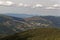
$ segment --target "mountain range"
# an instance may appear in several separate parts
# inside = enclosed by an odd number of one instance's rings
[[[31,29],[40,28],[52,28],[50,27],[54,28],[52,27],[56,28],[60,28],[60,17],[50,16],[36,16],[25,18],[21,18],[13,16],[5,15],[0,15],[0,34],[12,34],[18,32],[19,32]]]
[[[27,17],[24,18],[23,16],[22,17],[19,16],[18,18],[17,16],[6,15],[6,14],[3,15],[3,14],[0,14],[0,38],[1,38],[1,40],[15,40],[14,38],[16,38],[16,40],[32,40],[33,39],[33,40],[40,40],[40,39],[43,40],[43,39],[46,39],[47,40],[49,39],[49,40],[55,40],[55,38],[53,39],[54,36],[57,37],[56,40],[59,40],[60,37],[59,36],[60,36],[60,16],[30,16],[30,17],[27,16]],[[44,35],[47,35],[48,34],[49,36],[46,36],[46,38],[45,37]],[[40,37],[39,35],[41,35],[41,38]],[[31,34],[32,32],[33,34]],[[35,39],[37,37],[37,39]],[[43,39],[41,39],[42,37]],[[34,36],[34,35],[36,35]],[[52,35],[50,36],[50,35]],[[18,36],[16,37],[16,36]],[[21,37],[21,36],[23,36]],[[17,33],[17,34],[16,33]],[[30,34],[29,34],[30,33]],[[55,33],[55,34],[54,34]],[[33,36],[32,35],[33,35]],[[53,35],[53,36],[52,36]],[[59,36],[58,36],[59,35]],[[31,36],[32,36],[32,37]],[[52,38],[51,37],[52,37]],[[58,38],[59,37],[59,38]],[[40,38],[40,39],[39,39]],[[51,38],[51,39],[50,38]]]
[[[49,27],[47,26],[51,25],[50,21],[46,20],[47,19],[40,18],[36,17],[38,18],[34,17],[32,18],[34,18],[33,21],[31,16],[31,18],[21,18],[11,16],[1,15],[0,16],[0,34],[10,34],[23,31],[30,29],[33,29],[41,27]],[[30,20],[28,19],[32,19]]]

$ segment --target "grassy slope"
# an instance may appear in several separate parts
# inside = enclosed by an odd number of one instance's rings
[[[60,29],[50,28],[40,28],[38,29],[30,30],[20,33],[19,33],[12,35],[6,37],[1,39],[0,40],[60,40]]]

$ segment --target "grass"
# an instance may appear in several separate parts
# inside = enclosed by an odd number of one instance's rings
[[[17,34],[11,35],[0,39],[3,40],[60,40],[60,29],[52,28],[37,28],[39,29],[34,29],[26,31],[19,33],[15,33]]]

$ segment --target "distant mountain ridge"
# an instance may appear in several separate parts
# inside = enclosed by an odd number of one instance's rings
[[[39,17],[52,21],[50,22],[54,22],[53,23],[56,27],[60,27],[60,16],[41,16]]]
[[[12,16],[2,15],[0,15],[0,31],[1,29],[0,34],[10,34],[11,31],[11,34],[18,32],[19,32],[32,29],[41,28],[51,28],[52,27],[56,28],[60,28],[60,23],[59,25],[60,21],[60,17],[50,16],[36,16],[25,18],[20,18]],[[7,32],[7,30],[8,30],[8,31]]]
[[[44,23],[47,24],[45,23],[50,24],[57,28],[59,27],[60,29],[60,16],[32,16],[34,17],[26,18],[25,17],[26,21],[30,21],[31,23],[31,21],[40,22],[44,24]]]
[[[21,22],[24,21],[22,18],[18,18],[9,16],[4,15],[0,15],[0,34],[5,34],[14,33],[18,30],[18,31],[22,31],[17,29],[16,29],[15,25],[16,26],[20,24],[23,24]],[[20,22],[18,21],[22,21]],[[20,26],[21,26],[22,25],[20,25]]]
[[[0,31],[1,29],[0,34],[10,34],[23,31],[31,29],[39,28],[43,27],[41,28],[46,27],[50,27],[48,26],[52,24],[48,21],[44,21],[47,19],[43,20],[43,17],[42,19],[38,18],[39,19],[35,20],[36,18],[33,17],[34,20],[31,19],[31,21],[26,18],[21,18],[10,16],[4,15],[0,15]],[[29,18],[30,20],[30,17]],[[28,20],[28,21],[27,22],[27,20]]]
[[[25,14],[15,14],[11,13],[7,13],[4,15],[12,16],[20,18],[26,18],[34,16],[35,15]]]

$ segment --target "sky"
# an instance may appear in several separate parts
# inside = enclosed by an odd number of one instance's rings
[[[60,0],[0,0],[0,14],[5,13],[3,14],[7,13],[11,13],[22,14],[29,14],[42,15],[51,15],[60,16]]]

